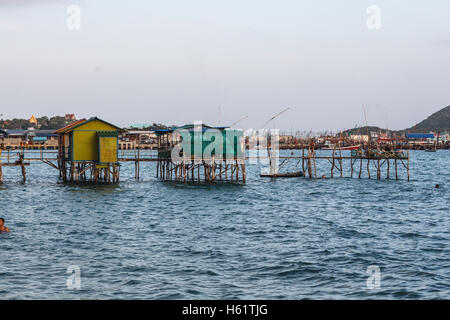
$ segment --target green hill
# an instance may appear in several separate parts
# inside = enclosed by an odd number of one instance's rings
[[[405,131],[412,132],[431,132],[429,131],[439,132],[450,131],[450,106],[448,106],[434,113],[426,119],[410,128]]]
[[[383,129],[377,126],[367,126],[369,127],[363,126],[365,127],[358,127],[346,130],[341,133],[347,136],[350,135],[366,135],[369,131],[369,133],[374,132],[380,132],[380,129],[382,132],[386,132],[386,129]]]
[[[414,133],[419,133],[438,132],[442,133],[443,132],[450,131],[450,106],[448,106],[434,113],[426,119],[415,125],[413,127],[402,130],[389,130],[374,126],[365,127],[360,127],[349,129],[344,131],[343,134],[347,135],[360,134],[366,135],[367,131],[372,132],[387,132],[401,135],[407,132]]]

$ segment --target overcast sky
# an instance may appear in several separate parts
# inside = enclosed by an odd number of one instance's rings
[[[260,127],[272,116],[286,107],[292,108],[270,125],[285,130],[336,130],[364,124],[363,103],[366,107],[369,124],[396,129],[409,127],[450,103],[450,0],[380,0],[313,1],[283,0],[72,0],[0,0],[0,112],[4,118],[37,116],[75,113],[77,117],[97,116],[121,126],[137,123],[150,123],[182,124],[200,120],[212,125],[228,125],[245,116],[249,117],[238,125],[243,128]],[[78,4],[81,9],[81,30],[69,30],[67,26],[67,5]],[[367,7],[376,4],[381,10],[381,30],[372,30],[367,27]]]

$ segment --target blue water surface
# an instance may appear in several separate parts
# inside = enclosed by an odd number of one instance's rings
[[[375,170],[371,166],[372,178],[350,178],[350,164],[345,162],[345,178],[323,179],[296,178],[272,180],[259,177],[261,164],[247,164],[247,184],[180,184],[157,181],[155,163],[144,163],[141,167],[141,182],[134,181],[134,163],[123,163],[119,185],[65,185],[58,182],[58,171],[43,163],[34,162],[27,169],[27,182],[22,185],[20,168],[4,168],[5,183],[0,186],[0,212],[11,232],[0,234],[0,299],[371,299],[450,299],[450,195],[450,151],[441,150],[435,153],[411,152],[411,182],[406,181],[405,171],[400,165],[401,179],[395,182],[391,165],[391,179],[387,180],[385,168],[382,180],[373,179]],[[67,287],[68,266],[78,266],[81,271],[80,290]],[[368,286],[368,266],[377,266],[381,270],[379,288]],[[330,163],[318,162],[317,175],[330,175]],[[301,170],[301,164],[291,160],[282,170]]]

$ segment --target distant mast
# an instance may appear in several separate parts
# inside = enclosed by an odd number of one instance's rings
[[[367,133],[368,140],[367,142],[369,143],[371,139],[370,138],[369,130],[368,126],[367,117],[366,110],[364,104],[362,106],[364,114],[365,121]]]

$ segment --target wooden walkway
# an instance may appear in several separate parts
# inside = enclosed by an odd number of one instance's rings
[[[301,156],[279,156],[278,159],[282,162],[278,167],[283,167],[288,160],[297,160],[296,170],[301,163],[301,168],[305,178],[324,178],[317,175],[318,164],[324,161],[330,165],[330,177],[333,178],[336,174],[342,178],[344,175],[344,160],[350,161],[350,177],[356,176],[360,179],[365,172],[369,178],[376,175],[377,179],[381,179],[382,171],[386,171],[386,178],[390,179],[391,174],[397,179],[399,179],[398,169],[402,168],[406,169],[408,182],[410,179],[410,159],[409,150],[389,151],[360,151],[347,155],[343,155],[341,150],[331,150],[331,155],[327,155],[324,149],[319,156],[314,149],[308,149],[304,148]],[[23,181],[26,181],[26,172],[25,167],[30,165],[30,162],[40,161],[58,170],[57,161],[58,151],[52,150],[46,150],[32,151],[21,149],[0,150],[0,183],[3,182],[3,172],[2,167],[20,167],[22,170]],[[140,165],[141,162],[162,162],[156,152],[144,152],[140,150],[136,150],[127,154],[123,152],[119,152],[119,162],[134,162],[136,167],[136,179],[139,179]],[[270,161],[270,157],[258,156],[246,156],[245,161],[267,159]],[[370,170],[374,169],[375,173]]]

